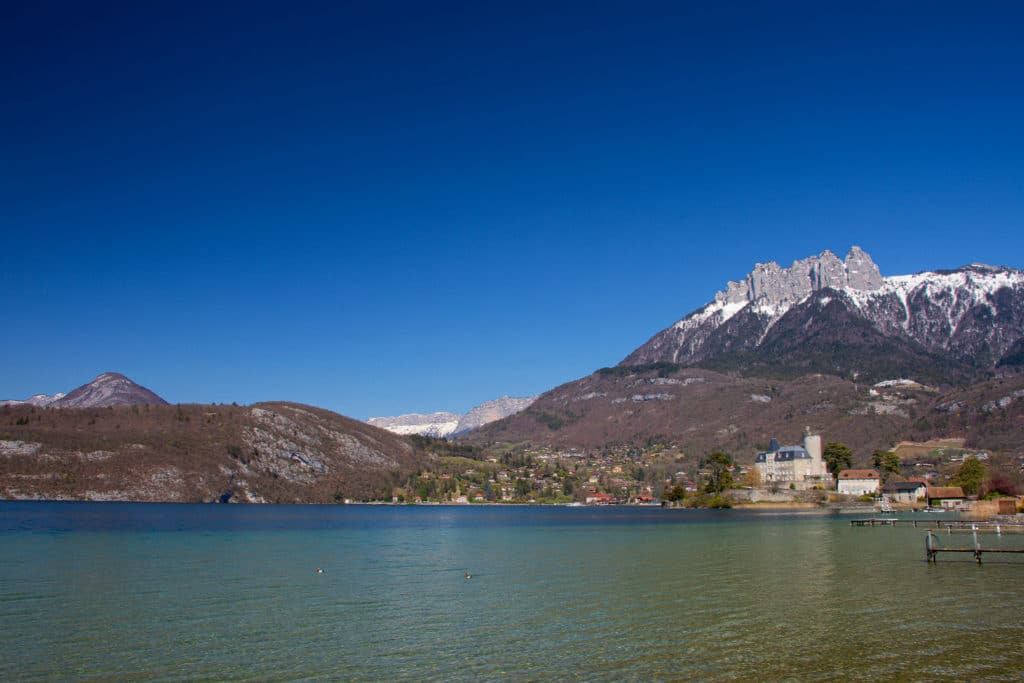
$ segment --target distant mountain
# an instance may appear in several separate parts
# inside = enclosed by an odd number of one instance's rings
[[[489,423],[517,413],[527,408],[536,400],[537,396],[521,398],[516,398],[506,396],[478,405],[460,418],[453,435],[461,435],[479,428]]]
[[[437,438],[446,437],[454,433],[458,426],[461,416],[454,413],[439,412],[428,414],[409,414],[393,417],[384,417],[370,418],[367,423],[386,430],[396,434],[406,435],[415,434]]]
[[[89,408],[125,405],[167,405],[166,401],[150,390],[137,384],[122,374],[111,372],[101,374],[90,382],[75,389],[69,393],[57,393],[53,395],[37,394],[25,400],[10,400],[0,401],[0,406],[30,405],[37,407],[72,408]]]
[[[932,382],[961,381],[1015,361],[1024,335],[1024,271],[975,263],[956,270],[883,277],[869,255],[855,246],[843,261],[830,252],[794,262],[788,269],[773,262],[758,265],[744,280],[732,282],[709,303],[660,332],[622,361],[620,365],[633,366],[661,362],[731,371],[794,376],[806,372],[820,372],[861,379],[909,376]]]
[[[346,498],[391,500],[393,479],[404,477],[426,464],[427,456],[405,438],[325,410],[292,403],[274,402],[243,406],[211,405],[123,405],[48,411],[44,418],[28,404],[4,407],[0,424],[0,498],[134,501],[336,503]]]
[[[516,398],[506,396],[476,406],[464,415],[447,412],[441,412],[429,414],[410,414],[393,417],[378,417],[367,420],[369,424],[403,435],[416,434],[438,438],[465,434],[493,421],[498,420],[521,411],[533,403],[538,397]]]
[[[137,384],[122,374],[110,372],[99,375],[92,381],[75,389],[66,395],[54,401],[50,405],[56,408],[90,408],[129,405],[167,405],[166,401],[150,390]]]
[[[63,393],[57,393],[51,396],[43,394],[38,394],[24,400],[4,400],[0,401],[0,406],[7,405],[31,405],[37,407],[46,407],[63,398],[66,395]]]

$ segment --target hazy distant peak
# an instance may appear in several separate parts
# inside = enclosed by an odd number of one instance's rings
[[[377,417],[366,420],[370,424],[400,434],[417,434],[434,437],[447,437],[465,433],[523,410],[533,403],[537,397],[519,398],[505,396],[479,405],[463,415],[447,412],[442,412],[427,414],[409,414],[392,417]]]

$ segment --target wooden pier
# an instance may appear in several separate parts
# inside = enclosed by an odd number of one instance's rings
[[[941,547],[938,543],[938,537],[929,529],[926,538],[926,560],[931,563],[937,563],[937,556],[939,552],[972,553],[979,566],[982,562],[982,553],[999,553],[1024,554],[1024,549],[982,548],[977,531],[979,529],[974,529],[973,538],[974,542],[972,547]]]
[[[1024,524],[1008,524],[1003,522],[981,521],[913,519],[890,517],[850,519],[851,526],[910,526],[949,533],[978,531],[980,532],[1001,534],[1006,533],[1024,533]]]

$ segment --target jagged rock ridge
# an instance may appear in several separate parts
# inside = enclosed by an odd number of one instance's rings
[[[975,263],[953,271],[927,272],[914,275],[883,277],[868,254],[854,246],[843,262],[829,251],[782,268],[775,263],[758,264],[745,280],[730,283],[710,303],[662,331],[621,362],[624,366],[666,361],[685,365],[720,364],[727,358],[739,363],[810,363],[816,354],[833,356],[832,366],[813,368],[843,374],[857,374],[859,365],[868,367],[889,355],[885,371],[946,363],[969,370],[995,367],[1024,337],[1024,271]]]

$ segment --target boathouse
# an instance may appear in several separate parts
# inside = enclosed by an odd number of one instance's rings
[[[929,506],[948,508],[954,508],[967,499],[961,487],[954,486],[952,487],[928,487],[926,495]]]

